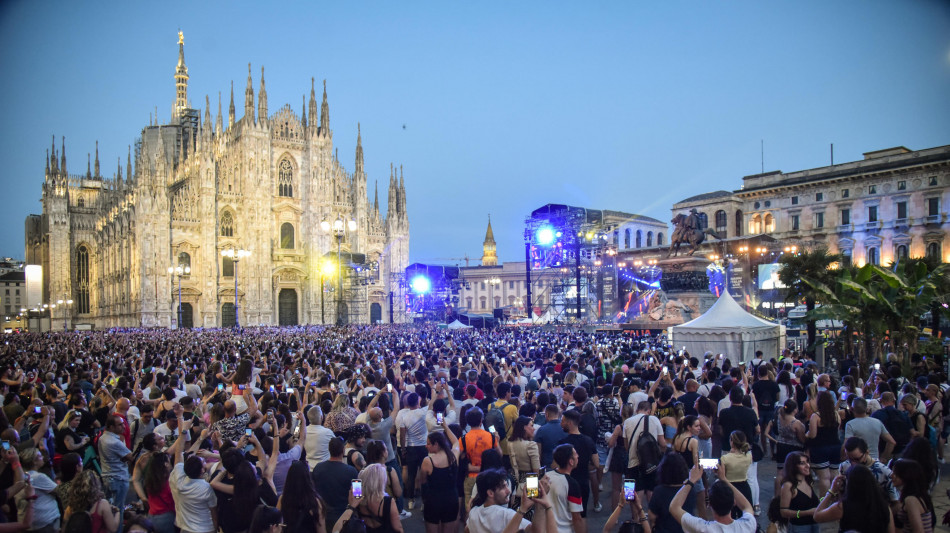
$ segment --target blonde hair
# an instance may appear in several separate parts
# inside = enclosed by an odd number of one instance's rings
[[[19,451],[18,454],[20,462],[25,470],[30,470],[38,467],[35,463],[40,453],[39,448],[31,447]]]
[[[750,446],[747,440],[747,438],[744,432],[737,430],[730,433],[730,443],[732,447],[738,450],[743,454],[747,453],[750,449]]]
[[[385,489],[388,477],[385,465],[376,463],[367,466],[361,471],[358,477],[362,482],[364,497],[371,499],[382,499],[386,494]]]

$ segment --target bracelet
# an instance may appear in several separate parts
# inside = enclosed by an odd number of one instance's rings
[[[548,511],[552,510],[553,506],[546,506],[548,507],[544,507],[545,512],[546,511]]]
[[[694,487],[694,483],[692,481],[688,480],[684,483],[684,487],[685,485],[689,485],[690,487]]]
[[[796,512],[796,519],[800,519],[800,510],[799,510],[797,511]]]
[[[520,509],[516,509],[516,513],[522,515],[523,515],[527,512],[525,511],[524,511],[519,508]]]
[[[826,495],[830,495],[829,494],[836,498],[840,495],[839,494],[831,491],[830,490],[826,492]]]

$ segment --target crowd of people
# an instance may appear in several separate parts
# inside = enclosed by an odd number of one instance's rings
[[[796,353],[741,362],[737,354],[691,354],[672,348],[663,338],[542,328],[450,331],[429,326],[351,326],[186,330],[142,330],[5,335],[0,350],[0,390],[3,394],[0,466],[0,531],[71,532],[402,532],[413,513],[421,513],[426,533],[587,532],[590,513],[608,514],[604,531],[755,531],[764,509],[770,531],[817,532],[821,522],[838,522],[840,530],[931,532],[938,522],[931,497],[950,424],[946,376],[924,358],[900,363],[892,356],[863,370],[845,360],[839,377],[821,373],[816,363]],[[776,461],[775,499],[760,502],[758,463]]]

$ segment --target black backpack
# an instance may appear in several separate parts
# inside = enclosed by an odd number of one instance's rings
[[[488,426],[494,427],[497,436],[499,440],[505,440],[507,435],[507,431],[504,413],[504,408],[514,405],[506,401],[504,404],[497,408],[494,404],[490,404],[485,419]]]
[[[661,457],[659,445],[656,439],[649,430],[650,415],[643,415],[635,427],[631,435],[635,435],[640,424],[645,420],[647,420],[646,426],[635,443],[631,443],[631,446],[635,444],[640,465],[641,472],[646,475],[652,474],[657,470]]]

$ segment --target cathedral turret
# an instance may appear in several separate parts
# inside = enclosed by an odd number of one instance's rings
[[[187,87],[189,77],[187,68],[185,65],[184,52],[183,48],[184,44],[183,32],[178,31],[179,57],[175,75],[176,89],[176,98],[175,111],[177,117],[181,117],[184,110],[188,108]]]
[[[376,216],[380,215],[379,214],[379,209],[378,186],[378,180],[374,180],[374,211]]]
[[[268,108],[264,77],[264,68],[262,65],[261,70],[261,78],[260,89],[258,97],[258,114],[259,120],[262,125],[266,125],[266,120],[268,117]]]
[[[47,150],[46,155],[46,164],[45,173],[47,178],[49,177],[50,173],[50,154],[49,150]]]
[[[131,146],[129,145],[128,151],[126,172],[127,176],[126,180],[127,179],[130,184],[133,182],[133,178],[131,158]]]
[[[312,84],[309,105],[309,110],[311,125],[315,130],[318,124],[317,106],[315,96],[315,80],[312,76],[311,80]]]
[[[364,161],[363,150],[361,142],[361,136],[360,123],[358,123],[358,136],[356,148],[355,163],[355,175],[358,176],[362,174],[364,170]]]
[[[485,239],[483,243],[483,247],[482,266],[497,266],[496,243],[494,239],[493,232],[489,216]]]
[[[245,94],[245,120],[251,125],[253,125],[255,121],[254,114],[254,94],[252,86],[251,65],[249,62],[248,70],[247,84]]]
[[[302,94],[302,113],[301,120],[302,126],[306,131],[307,125],[307,115],[306,100],[306,96]]]
[[[221,97],[221,93],[219,90],[219,95],[218,108],[215,125],[215,135],[220,136],[222,132],[223,126],[222,108]]]
[[[92,178],[91,167],[91,154],[87,152],[87,169],[86,176],[87,180]]]
[[[229,113],[228,128],[231,129],[235,122],[235,115],[236,111],[235,110],[234,98],[233,83],[233,79],[231,82],[231,89],[230,98]]]
[[[325,136],[329,136],[329,109],[326,88],[326,79],[322,82],[324,87],[323,94],[323,100],[321,105],[320,118],[320,132]]]
[[[206,95],[206,104],[205,111],[204,124],[203,125],[204,129],[203,133],[210,134],[212,126],[211,122],[210,105],[210,100],[208,95]]]
[[[399,168],[400,172],[397,195],[398,201],[398,210],[401,216],[406,215],[406,202],[404,181],[403,172],[403,168],[401,164]]]
[[[65,137],[63,136],[61,140],[62,144],[61,153],[61,162],[59,168],[61,172],[65,175],[67,174],[66,160],[65,149]],[[55,160],[55,154],[54,156],[54,162]]]
[[[93,177],[97,179],[101,179],[100,171],[100,167],[98,147],[98,140],[95,143],[95,154],[94,173]]]
[[[118,190],[122,190],[124,187],[122,176],[121,157],[117,157],[117,171],[116,175],[115,188]]]
[[[50,164],[51,172],[54,174],[58,172],[56,151],[55,144],[55,135],[52,136],[51,151],[51,155]]]

